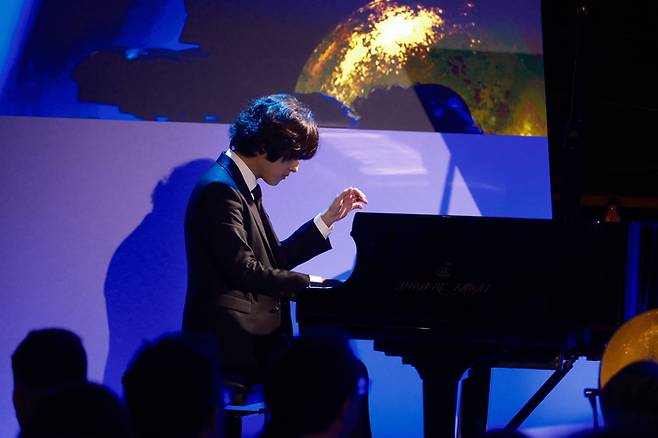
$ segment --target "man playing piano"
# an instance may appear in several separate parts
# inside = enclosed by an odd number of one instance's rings
[[[274,187],[290,174],[298,171],[300,161],[312,158],[318,148],[319,132],[310,110],[292,96],[281,94],[258,98],[240,114],[230,128],[230,146],[197,184],[189,200],[185,223],[185,235],[188,266],[188,285],[182,330],[210,334],[217,337],[226,379],[248,385],[261,382],[268,358],[277,347],[281,338],[291,335],[290,301],[310,284],[311,276],[290,269],[331,248],[328,237],[334,222],[341,220],[353,209],[362,207],[368,201],[360,190],[350,187],[339,194],[325,211],[303,225],[285,241],[279,241],[262,206],[259,179]]]

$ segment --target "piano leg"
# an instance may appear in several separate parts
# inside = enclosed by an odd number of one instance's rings
[[[412,365],[417,371],[423,383],[424,438],[455,438],[456,424],[458,385],[465,371],[478,362],[477,358],[481,358],[482,352],[475,353],[470,349],[452,345],[439,350],[436,346],[419,343],[411,347],[405,343],[390,341],[383,342],[375,340],[375,349],[393,355],[401,356],[404,363]],[[486,410],[489,403],[481,400],[479,405],[476,400],[485,393],[474,388],[486,387],[487,401],[489,387],[487,381],[490,375],[483,371],[486,368],[481,368],[473,374],[469,398],[473,399],[474,407],[466,407],[467,415],[478,412],[478,420],[464,419],[462,423],[466,425],[467,433],[486,427]],[[479,409],[484,406],[484,413]]]
[[[461,399],[459,413],[458,436],[461,438],[473,438],[482,436],[486,431],[491,373],[491,368],[487,367],[472,367],[468,373],[468,377],[462,380],[461,389]]]
[[[416,357],[410,363],[416,368],[423,382],[423,400],[424,438],[444,438],[455,437],[457,405],[458,385],[466,367],[453,364],[449,365],[442,362],[437,362],[436,357],[425,361]]]
[[[458,379],[446,378],[444,376],[435,374],[423,377],[423,404],[424,426],[424,438],[443,437],[455,437],[455,423]]]

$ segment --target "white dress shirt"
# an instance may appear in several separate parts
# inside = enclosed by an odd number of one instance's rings
[[[253,191],[257,184],[257,179],[251,170],[241,158],[236,153],[229,149],[225,152],[227,156],[232,159],[237,166],[250,192]],[[333,230],[333,223],[331,227],[329,227],[325,224],[321,217],[321,213],[314,217],[314,223],[324,238],[326,239]]]

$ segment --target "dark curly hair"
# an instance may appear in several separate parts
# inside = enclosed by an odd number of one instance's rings
[[[286,94],[276,94],[259,98],[253,101],[248,108],[241,112],[229,129],[229,133],[231,149],[246,156],[254,156],[260,153],[265,153],[268,160],[274,162],[281,158],[288,160],[298,159],[305,160],[312,158],[317,150],[319,139],[318,128],[310,109],[303,104],[293,96]]]

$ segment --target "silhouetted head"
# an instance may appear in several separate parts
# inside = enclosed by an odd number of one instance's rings
[[[85,382],[65,386],[46,396],[36,403],[33,410],[27,418],[18,438],[130,438],[131,434],[129,424],[124,409],[116,395],[106,388],[94,383]]]
[[[266,404],[272,419],[269,431],[266,436],[294,436],[323,432],[332,428],[341,433],[348,432],[354,428],[358,414],[358,398],[365,395],[367,391],[367,380],[361,363],[353,354],[346,339],[337,336],[323,335],[315,335],[293,339],[288,347],[282,352],[268,372],[264,388]]]
[[[601,407],[605,422],[607,428],[614,430],[633,431],[650,431],[658,435],[658,363],[647,361],[640,361],[627,365],[612,377],[602,389],[600,397]]]
[[[317,150],[319,139],[318,127],[310,110],[293,96],[286,94],[277,94],[259,98],[253,101],[250,106],[239,114],[229,130],[231,148],[244,156],[251,157],[264,153],[268,161],[274,162],[282,158],[284,161],[309,159],[313,157]]]
[[[11,358],[14,383],[13,399],[18,421],[21,425],[36,401],[58,388],[73,383],[87,381],[87,356],[81,341],[77,335],[65,329],[50,328],[31,331],[23,341],[18,345]]]
[[[195,438],[207,431],[216,430],[220,427],[221,408],[219,363],[216,356],[214,343],[186,335],[173,335],[164,337],[154,343],[144,346],[136,355],[123,377],[124,396],[135,434],[139,438]]]

